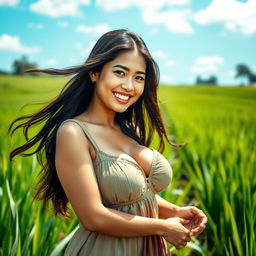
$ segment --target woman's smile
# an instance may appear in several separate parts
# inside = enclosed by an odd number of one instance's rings
[[[115,92],[113,94],[118,102],[122,103],[126,103],[124,104],[128,103],[129,100],[131,96]]]

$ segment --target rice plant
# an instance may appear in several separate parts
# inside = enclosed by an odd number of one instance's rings
[[[196,205],[206,213],[208,218],[208,224],[206,230],[197,237],[193,237],[190,243],[179,251],[170,245],[170,249],[173,255],[256,255],[255,231],[256,227],[256,176],[254,175],[256,158],[256,118],[255,114],[256,88],[191,86],[159,86],[159,98],[163,115],[172,139],[179,143],[190,142],[184,147],[175,149],[167,145],[164,154],[168,159],[173,169],[173,179],[171,185],[161,195],[167,200],[178,205]],[[34,112],[40,105],[28,106],[21,109],[24,104],[51,100],[56,96],[64,84],[67,78],[32,77],[0,76],[0,107],[1,111],[0,136],[0,243],[0,256],[11,255],[63,255],[64,248],[77,227],[78,221],[75,216],[71,218],[54,217],[52,213],[43,209],[41,202],[32,201],[32,190],[37,175],[40,169],[35,156],[24,158],[17,156],[11,164],[8,158],[9,151],[15,146],[21,145],[25,139],[17,132],[11,139],[7,132],[7,128],[11,121],[17,117],[24,114]],[[158,143],[155,138],[152,146],[157,147]],[[30,135],[36,132],[38,128],[34,128]]]

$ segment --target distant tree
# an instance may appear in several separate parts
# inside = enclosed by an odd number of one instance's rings
[[[8,72],[4,70],[0,70],[0,74],[3,75],[10,74]]]
[[[202,77],[199,74],[196,78],[196,83],[197,85],[202,84],[214,86],[218,85],[217,84],[217,80],[218,82],[217,76],[211,75],[213,76],[211,76],[207,79],[200,78]]]
[[[35,63],[30,63],[25,55],[23,55],[20,60],[16,60],[14,61],[12,67],[13,65],[13,73],[16,74],[23,74],[23,71],[27,69],[33,68],[37,68],[37,64]]]
[[[210,76],[208,80],[208,84],[215,85],[217,85],[217,77],[213,75],[211,76]]]
[[[250,85],[256,84],[256,74],[254,74],[246,64],[238,64],[236,67],[236,73],[235,78],[243,77],[247,79],[248,80],[248,84],[252,84]]]
[[[196,78],[196,84],[202,84],[202,80],[200,76],[198,75]]]

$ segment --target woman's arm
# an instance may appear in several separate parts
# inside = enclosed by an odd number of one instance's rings
[[[170,203],[158,195],[156,194],[157,203],[158,203],[159,214],[159,218],[165,219],[169,218],[178,217],[187,220],[189,220],[189,223],[183,225],[186,227],[186,228],[190,230],[190,235],[199,235],[204,230],[207,223],[207,218],[203,211],[193,206],[188,206],[180,207],[176,205]]]
[[[56,148],[55,163],[58,176],[66,195],[81,223],[90,231],[94,231],[114,236],[129,237],[151,235],[167,235],[179,240],[186,239],[189,231],[183,226],[184,222],[182,219],[164,220],[133,215],[105,207],[102,203],[97,181],[95,174],[91,157],[89,151],[89,142],[78,125],[70,122],[66,122],[58,129],[56,140]]]
[[[158,206],[159,214],[159,218],[164,219],[179,216],[177,215],[180,208],[180,207],[171,203],[164,199],[160,196],[157,194],[156,193],[156,198]]]

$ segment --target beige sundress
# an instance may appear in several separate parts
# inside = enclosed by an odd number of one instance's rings
[[[149,148],[153,151],[153,157],[149,177],[146,176],[144,171],[137,162],[122,156],[115,156],[107,153],[100,150],[96,142],[81,122],[76,119],[68,119],[63,122],[70,121],[77,123],[81,128],[92,144],[96,151],[96,158],[93,164],[102,200],[105,207],[112,208],[116,210],[135,215],[153,218],[159,218],[158,208],[155,194],[160,192],[166,189],[170,183],[172,178],[172,169],[166,158],[159,152],[153,148]],[[165,256],[170,255],[166,240],[161,236],[154,235],[137,237],[118,237],[110,236],[96,232],[90,232],[81,224],[71,239],[65,251],[65,256],[102,256]]]

